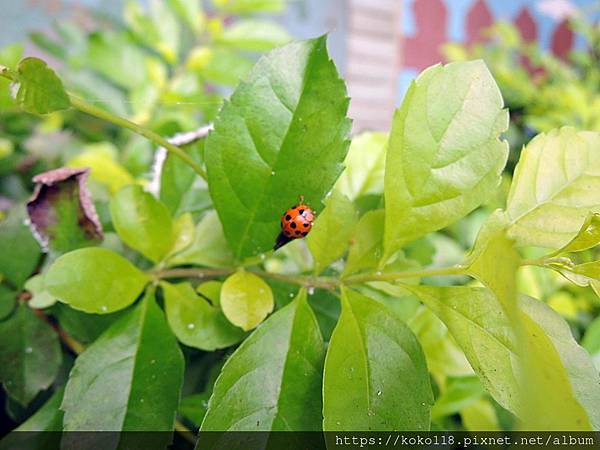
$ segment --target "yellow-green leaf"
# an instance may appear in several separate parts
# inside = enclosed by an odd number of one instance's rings
[[[225,280],[221,290],[220,302],[223,312],[229,321],[247,331],[255,327],[262,322],[269,313],[273,311],[274,303],[272,291],[268,284],[264,282],[261,278],[251,273],[242,270],[232,275]]]

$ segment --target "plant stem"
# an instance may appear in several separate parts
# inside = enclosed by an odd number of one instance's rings
[[[381,272],[349,276],[342,279],[343,284],[349,285],[377,281],[382,281],[393,282],[401,279],[421,277],[445,275],[459,275],[464,274],[466,267],[458,265],[447,267],[437,268],[389,273]]]
[[[178,147],[156,133],[144,127],[133,122],[97,107],[79,98],[69,94],[71,105],[78,110],[98,118],[112,123],[119,126],[130,130],[152,141],[180,158],[184,161],[201,177],[206,180],[207,178],[205,171],[200,166],[191,156],[182,149]]]
[[[416,271],[408,271],[392,273],[377,273],[361,274],[339,279],[332,277],[327,277],[308,275],[299,275],[276,273],[269,272],[261,270],[248,270],[254,274],[266,278],[283,281],[309,288],[319,288],[331,290],[335,289],[343,285],[353,285],[376,281],[386,281],[391,282],[408,278],[421,277],[439,275],[459,275],[464,273],[466,267],[460,266],[452,266],[450,267],[427,269]],[[172,278],[197,278],[206,279],[229,275],[237,270],[234,268],[216,269],[176,268],[172,269],[160,270],[153,273],[155,279]]]

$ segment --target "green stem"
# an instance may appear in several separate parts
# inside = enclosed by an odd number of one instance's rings
[[[428,269],[390,273],[379,272],[375,273],[354,275],[346,277],[342,279],[343,284],[349,285],[377,281],[384,281],[391,282],[403,279],[432,276],[449,275],[461,275],[465,273],[465,267],[457,265],[458,266],[454,266]]]
[[[187,153],[182,149],[172,144],[156,133],[144,127],[133,122],[97,107],[67,92],[72,107],[82,112],[130,130],[152,141],[180,158],[185,162],[201,177],[205,180],[207,179],[206,173],[200,165]],[[0,65],[0,76],[12,81],[18,81],[17,75],[7,67]]]
[[[429,269],[415,271],[408,271],[393,273],[375,273],[355,275],[340,279],[332,277],[322,277],[310,275],[299,275],[275,273],[259,270],[249,270],[249,272],[262,277],[286,282],[296,284],[308,288],[319,288],[333,290],[343,285],[353,285],[376,281],[384,281],[391,282],[409,278],[442,275],[459,275],[464,273],[465,269],[462,265],[449,267]],[[230,275],[237,270],[236,268],[217,269],[175,268],[175,269],[158,270],[153,273],[155,279],[172,278],[196,278],[207,279]]]
[[[197,162],[193,160],[191,156],[182,149],[170,143],[165,139],[156,133],[144,127],[133,122],[97,107],[79,98],[69,94],[71,105],[78,110],[98,118],[112,123],[119,126],[130,130],[152,141],[180,158],[185,162],[201,177],[206,180],[207,178],[205,171],[200,166]]]

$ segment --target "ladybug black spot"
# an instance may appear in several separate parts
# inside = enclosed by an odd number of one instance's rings
[[[289,221],[292,218],[291,215],[289,215],[289,214],[285,216],[285,220]]]
[[[295,222],[293,222],[290,224],[291,228],[295,229],[297,226]]]
[[[301,214],[303,214],[305,210],[304,209],[300,209],[299,212],[299,214],[303,215]]]
[[[307,222],[303,223],[303,227],[306,228],[310,227],[309,226],[309,224],[310,223]]]
[[[307,236],[308,232],[306,231],[301,233],[303,237],[304,236]]]
[[[302,233],[298,230],[296,230],[295,233],[297,236],[300,236],[301,234]]]

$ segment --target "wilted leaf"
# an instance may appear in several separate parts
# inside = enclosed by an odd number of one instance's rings
[[[508,128],[508,118],[499,88],[482,60],[429,67],[413,82],[394,118],[387,151],[385,174],[385,198],[386,210],[384,248],[384,262],[406,243],[451,224],[461,218],[487,200],[495,191],[501,180],[501,174],[508,156],[508,143],[499,139],[500,134]]]
[[[295,42],[274,50],[259,61],[246,81],[240,84],[229,101],[224,105],[206,142],[206,162],[211,196],[224,228],[225,235],[236,257],[242,259],[271,249],[280,231],[280,216],[303,195],[310,206],[318,207],[341,171],[348,144],[347,137],[350,123],[346,116],[348,103],[345,87],[327,53],[325,37],[312,40]]]
[[[271,317],[245,340],[225,364],[215,385],[206,416],[201,427],[201,431],[319,431],[321,427],[321,386],[323,358],[325,350],[317,322],[306,300],[306,293],[302,290],[296,299]],[[203,448],[203,437],[201,432],[198,448]],[[230,448],[226,444],[214,448]],[[250,448],[264,448],[253,444]],[[263,435],[256,439],[264,439]]]
[[[251,273],[242,270],[232,275],[226,279],[221,289],[220,304],[223,312],[229,321],[247,331],[255,327],[264,320],[267,315],[273,310],[274,302],[272,291],[268,284],[264,282],[261,278]]]
[[[85,248],[68,253],[58,258],[50,267],[45,275],[45,286],[48,292],[57,297],[60,301],[68,304],[73,308],[87,312],[105,314],[125,308],[135,301],[149,280],[148,276],[140,271],[127,260],[113,251],[102,248]]]
[[[520,245],[529,245],[554,248],[560,248],[568,244],[577,234],[590,213],[600,212],[600,154],[597,150],[600,146],[600,133],[583,131],[579,132],[569,126],[536,136],[523,150],[515,172],[507,203],[507,214],[511,224],[508,235]]]
[[[41,318],[36,316],[28,306],[22,303],[10,318],[0,323],[0,378],[8,394],[25,407],[39,392],[49,387],[57,375],[62,359],[62,355],[57,335],[50,325]]]
[[[68,168],[64,167],[39,174],[33,178],[35,185],[34,192],[27,205],[27,210],[31,227],[42,246],[61,253],[94,244],[103,239],[103,231],[96,210],[86,186],[86,180],[90,169],[82,168]]]
[[[20,61],[17,67],[17,81],[19,85],[16,97],[17,104],[27,112],[37,114],[45,114],[59,110],[70,108],[70,101],[68,96],[63,87],[62,83],[53,70],[49,68],[45,62],[37,58],[29,57]]]
[[[381,304],[358,293],[345,289],[342,293],[342,313],[331,338],[326,357],[323,382],[324,416],[323,427],[324,431],[358,430],[370,431],[401,430],[429,430],[430,410],[433,399],[425,358],[417,340],[408,327],[393,313]]]
[[[189,283],[183,283],[175,285],[163,282],[161,286],[165,294],[165,309],[170,327],[179,340],[186,345],[208,351],[228,347],[241,341],[245,335],[243,331],[229,322],[219,307],[208,302],[213,300],[197,294]]]

